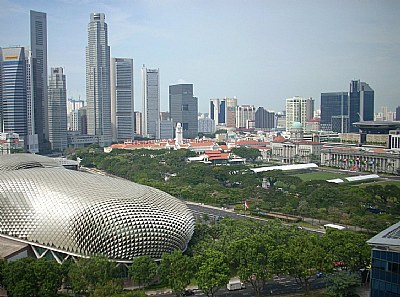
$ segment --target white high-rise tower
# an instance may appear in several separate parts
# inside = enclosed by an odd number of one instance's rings
[[[90,21],[88,25],[88,45],[86,48],[86,89],[87,111],[87,134],[98,136],[98,141],[99,145],[104,146],[111,144],[112,140],[111,117],[111,104],[110,81],[110,48],[108,45],[108,39],[107,26],[104,13],[92,13],[90,16]]]

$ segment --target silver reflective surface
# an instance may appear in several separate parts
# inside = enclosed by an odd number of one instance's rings
[[[19,159],[10,160],[8,156],[0,156],[0,233],[84,256],[99,254],[118,260],[130,260],[137,256],[148,255],[154,258],[160,258],[163,253],[178,249],[185,250],[194,230],[194,217],[184,203],[168,194],[159,190],[120,179],[69,170],[56,166],[51,162],[45,163],[41,156],[21,154]]]

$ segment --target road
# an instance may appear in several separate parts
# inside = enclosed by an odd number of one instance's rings
[[[294,279],[289,277],[279,277],[275,276],[271,281],[267,282],[262,293],[262,296],[272,296],[288,294],[299,293],[303,291],[300,285],[298,285]],[[230,296],[235,297],[251,297],[255,296],[254,291],[250,284],[246,284],[246,288],[244,289],[233,291],[228,291],[226,288],[222,288],[217,292],[216,296],[221,297],[226,297]],[[318,289],[326,287],[325,279],[321,278],[322,279],[313,278],[311,282],[312,289]],[[154,295],[161,295],[165,297],[175,297],[175,295],[170,293],[166,293],[162,294],[154,292]],[[199,290],[194,290],[194,296],[207,296]]]

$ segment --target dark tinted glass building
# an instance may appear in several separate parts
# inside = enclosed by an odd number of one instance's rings
[[[366,121],[374,121],[374,91],[367,83],[358,81],[351,81],[350,85],[349,100],[349,117],[350,127],[349,132],[356,132],[359,130],[351,125],[355,122]]]
[[[263,107],[259,107],[256,112],[255,115],[255,128],[270,129],[275,128],[275,114],[276,113],[265,110]]]
[[[178,84],[169,86],[169,108],[170,116],[173,121],[173,127],[175,128],[177,123],[181,123],[183,130],[183,138],[193,138],[197,137],[198,133],[198,99],[195,97],[193,97],[193,84]]]
[[[331,93],[321,93],[321,119],[320,123],[321,125],[321,129],[325,131],[331,131],[343,133],[343,132],[347,131],[347,127],[342,127],[342,125],[333,125],[332,122],[332,117],[335,117],[335,123],[336,124],[337,120],[336,119],[348,115],[348,96],[347,92],[333,92]],[[348,123],[348,121],[345,122]]]
[[[370,239],[367,243],[372,246],[372,261],[371,284],[371,297],[389,297],[400,296],[400,222],[386,229],[377,235]]]
[[[396,109],[396,115],[395,119],[396,121],[400,121],[400,107],[399,105]]]

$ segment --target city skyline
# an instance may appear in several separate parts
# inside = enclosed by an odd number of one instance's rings
[[[48,67],[62,66],[68,79],[68,97],[85,99],[85,48],[87,40],[87,21],[91,12],[103,12],[108,20],[111,56],[134,58],[135,76],[140,78],[140,66],[145,63],[150,68],[159,68],[162,74],[160,81],[161,110],[168,110],[168,86],[179,83],[192,83],[199,100],[199,111],[208,113],[209,99],[237,96],[239,105],[250,104],[277,111],[284,110],[285,99],[295,96],[312,97],[319,107],[321,93],[333,92],[344,89],[352,79],[367,81],[375,91],[375,110],[384,105],[393,110],[399,105],[397,80],[400,61],[400,21],[397,17],[400,7],[400,3],[393,1],[375,2],[337,1],[333,3],[327,2],[304,1],[300,4],[290,1],[255,1],[250,4],[240,1],[194,2],[172,1],[159,2],[139,1],[117,1],[107,4],[88,0],[78,4],[75,0],[53,1],[15,1],[1,0],[0,25],[0,47],[14,45],[29,46],[29,10],[43,11],[47,14],[48,34]],[[142,110],[140,80],[135,80],[135,110]]]

